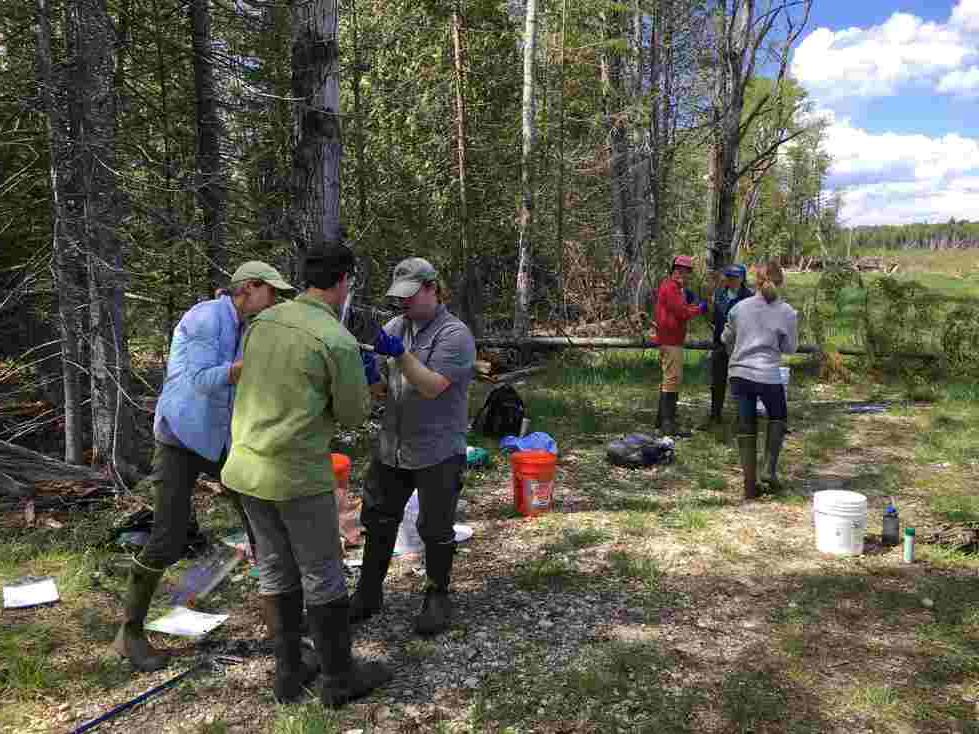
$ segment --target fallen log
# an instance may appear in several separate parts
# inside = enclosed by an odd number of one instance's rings
[[[605,349],[623,348],[628,349],[654,349],[659,347],[658,341],[634,337],[582,337],[560,336],[531,336],[529,337],[484,337],[476,340],[477,347],[492,348],[508,348],[541,347],[558,349],[563,348],[582,348]],[[863,349],[844,347],[826,350],[818,345],[802,345],[797,348],[796,354],[820,354],[827,351],[834,352],[847,356],[865,356],[869,353]],[[714,348],[710,340],[686,341],[684,348],[690,350],[708,351]],[[907,353],[901,352],[883,355],[906,358],[927,359],[938,359],[941,355],[930,353]]]
[[[48,482],[78,482],[97,487],[111,486],[111,480],[92,467],[67,464],[35,451],[4,441],[0,441],[0,495],[24,498],[34,495],[38,484]]]

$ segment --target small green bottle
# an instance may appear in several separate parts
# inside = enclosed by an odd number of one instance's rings
[[[912,527],[907,527],[904,532],[903,555],[903,561],[906,563],[913,563],[915,559],[915,529]]]

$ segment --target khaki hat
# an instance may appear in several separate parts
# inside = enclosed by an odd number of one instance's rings
[[[292,291],[296,289],[287,282],[275,268],[261,261],[250,261],[240,265],[231,278],[230,285],[234,286],[252,280],[261,281],[280,291]]]
[[[423,285],[437,280],[438,274],[433,265],[428,261],[422,258],[409,258],[400,262],[394,269],[392,283],[386,294],[387,297],[408,298],[416,294]]]

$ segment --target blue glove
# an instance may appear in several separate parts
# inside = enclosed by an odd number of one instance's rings
[[[388,334],[381,328],[373,345],[376,353],[384,356],[399,357],[403,355],[405,350],[404,342],[400,337]]]
[[[708,302],[705,300],[701,300],[698,305],[699,305],[700,313],[705,314],[708,312],[709,306]]]
[[[372,353],[365,351],[361,351],[361,356],[364,368],[366,380],[369,386],[381,382],[381,377],[379,369]]]
[[[697,298],[695,294],[692,290],[688,289],[684,289],[685,300],[687,304],[693,304],[697,302]]]

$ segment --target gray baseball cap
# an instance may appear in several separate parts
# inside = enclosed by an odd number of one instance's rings
[[[392,283],[386,294],[387,297],[408,298],[416,294],[423,285],[437,280],[438,272],[430,262],[422,258],[416,258],[403,259],[395,268],[393,274]]]
[[[263,281],[277,290],[286,291],[296,290],[293,286],[286,282],[280,273],[272,266],[260,261],[250,261],[241,265],[232,276],[230,285],[234,286],[252,280]]]

